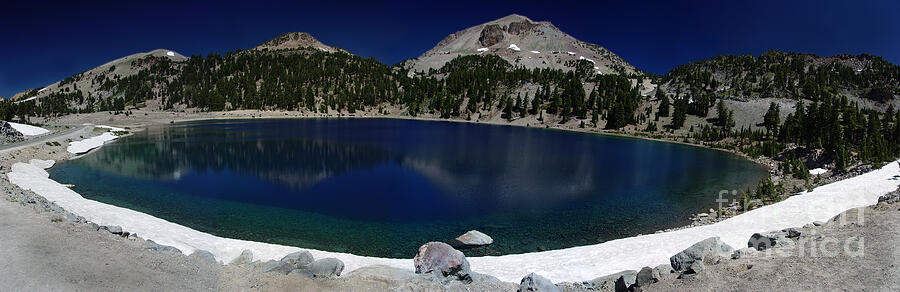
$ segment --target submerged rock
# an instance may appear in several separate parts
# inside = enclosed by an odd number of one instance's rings
[[[534,273],[530,273],[521,280],[519,285],[518,292],[532,291],[542,291],[546,292],[553,291],[561,291],[558,287],[549,280],[539,275]]]
[[[482,246],[489,245],[493,243],[493,239],[489,236],[479,231],[475,230],[470,230],[464,234],[448,242],[452,247],[459,248],[466,248]]]
[[[419,274],[433,274],[443,280],[448,279],[457,279],[462,281],[471,282],[470,269],[469,263],[462,252],[455,249],[449,245],[441,242],[429,242],[419,248],[418,252],[414,259],[415,272]]]
[[[726,258],[731,256],[733,252],[733,248],[721,241],[719,237],[711,237],[697,243],[670,258],[670,262],[673,269],[677,271],[684,271],[695,262],[700,262],[707,258],[718,257]]]

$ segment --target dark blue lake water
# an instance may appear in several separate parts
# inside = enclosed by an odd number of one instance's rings
[[[746,189],[763,177],[766,169],[727,153],[676,144],[530,128],[459,123],[380,119],[294,119],[290,120],[240,120],[190,123],[155,127],[121,139],[79,159],[63,162],[50,170],[51,178],[63,183],[71,183],[84,197],[140,211],[219,236],[373,256],[411,258],[421,244],[430,241],[447,241],[473,228],[494,237],[494,245],[464,251],[469,256],[520,253],[592,244],[690,223],[689,215],[714,207],[720,190]]]

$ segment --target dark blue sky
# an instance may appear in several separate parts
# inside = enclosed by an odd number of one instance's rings
[[[389,2],[317,1],[313,3],[278,3],[263,1],[216,2],[146,1],[68,1],[61,3],[33,1],[0,4],[0,96],[7,97],[26,89],[43,86],[125,55],[161,48],[171,49],[185,55],[202,54],[248,48],[286,32],[307,31],[326,44],[339,46],[364,57],[372,56],[388,65],[419,55],[453,32],[514,13],[525,15],[536,21],[546,20],[579,39],[604,46],[639,68],[659,75],[681,64],[721,54],[758,54],[773,49],[829,55],[841,53],[872,53],[896,64],[900,62],[900,1],[541,1],[532,3],[527,1],[496,2],[492,1],[393,1]]]

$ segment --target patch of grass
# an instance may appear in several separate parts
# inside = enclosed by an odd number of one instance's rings
[[[56,223],[57,222],[61,222],[64,220],[61,218],[53,218],[49,221]]]

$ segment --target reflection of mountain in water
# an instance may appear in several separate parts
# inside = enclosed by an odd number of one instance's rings
[[[298,189],[309,187],[324,179],[356,169],[375,165],[390,158],[389,152],[377,148],[341,142],[304,139],[276,138],[265,138],[242,132],[215,133],[216,137],[211,137],[200,131],[190,138],[184,130],[175,128],[151,131],[134,136],[78,160],[82,164],[111,173],[140,178],[162,180],[173,180],[191,172],[220,171],[227,170],[233,172],[253,175],[265,180],[287,187]]]

